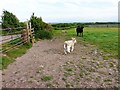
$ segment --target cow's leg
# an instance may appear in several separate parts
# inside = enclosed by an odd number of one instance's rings
[[[78,37],[78,33],[77,31],[77,35]]]
[[[70,53],[70,46],[67,46],[67,52]]]
[[[80,32],[80,36],[81,38],[81,34]]]
[[[71,48],[71,51],[75,50],[74,49],[74,44]]]
[[[64,53],[67,54],[67,48],[64,48]]]

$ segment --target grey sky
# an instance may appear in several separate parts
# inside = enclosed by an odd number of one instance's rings
[[[33,12],[34,12],[36,16],[41,17],[42,17],[43,21],[48,22],[83,22],[89,22],[106,21],[106,22],[113,21],[118,21],[118,1],[120,0],[0,0],[0,13],[2,16],[2,12],[4,9],[9,11],[16,15],[20,21],[27,21],[25,20],[29,19]]]

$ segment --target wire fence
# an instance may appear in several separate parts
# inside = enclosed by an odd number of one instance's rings
[[[27,27],[23,27],[13,28],[0,29],[1,34],[0,39],[1,37],[0,42],[0,46],[2,47],[0,51],[1,52],[7,52],[15,48],[19,48],[18,47],[23,45],[27,43],[32,43],[32,45],[35,41],[34,34],[34,30],[35,29],[31,28],[31,23],[28,23],[27,21]]]

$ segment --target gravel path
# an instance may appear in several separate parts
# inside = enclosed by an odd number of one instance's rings
[[[17,58],[16,61],[9,65],[7,69],[3,70],[2,75],[2,87],[13,88],[33,88],[31,87],[38,88],[43,88],[47,87],[47,88],[51,87],[68,88],[68,87],[83,88],[87,87],[87,88],[110,87],[118,86],[118,72],[116,66],[117,68],[117,61],[116,59],[104,60],[101,53],[94,46],[80,42],[76,44],[75,49],[72,53],[65,55],[64,56],[63,50],[63,46],[64,40],[57,38],[52,39],[54,40],[43,40],[36,43],[34,45],[31,49],[29,49],[27,53],[21,57]]]

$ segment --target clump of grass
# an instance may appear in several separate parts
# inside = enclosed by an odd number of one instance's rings
[[[64,68],[65,70],[69,72],[74,71],[70,68]]]
[[[113,81],[109,79],[105,79],[104,82],[111,82]]]
[[[51,76],[44,76],[40,79],[43,81],[49,81],[53,79],[53,77]]]
[[[74,75],[73,74],[69,72],[64,72],[64,76],[66,77]]]
[[[70,88],[71,85],[68,83],[66,84],[66,88]]]
[[[2,65],[0,69],[4,69],[7,68],[8,65],[13,62],[13,59],[9,57],[5,56],[3,56],[0,60],[2,62],[1,66]]]
[[[84,73],[82,71],[81,73],[80,71],[79,76],[83,78],[84,77]]]
[[[103,56],[104,61],[105,60],[109,60],[109,56]]]

